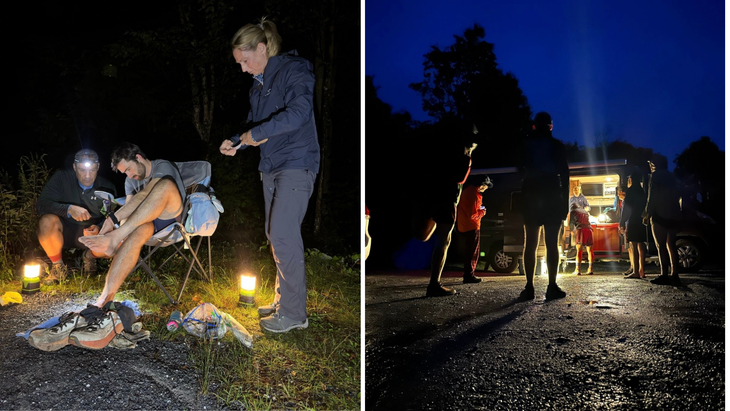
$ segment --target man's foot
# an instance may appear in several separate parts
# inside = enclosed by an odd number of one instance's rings
[[[633,268],[630,268],[622,274],[625,276],[627,276],[633,274]]]
[[[678,275],[673,275],[670,277],[671,283],[671,285],[674,286],[678,287],[682,286],[682,283]]]
[[[535,297],[534,285],[533,287],[527,287],[527,285],[520,294],[519,299],[524,301],[533,300]]]
[[[453,295],[457,292],[453,289],[442,286],[440,283],[430,283],[427,288],[426,297],[431,297],[446,296]]]
[[[549,284],[546,291],[545,298],[547,300],[551,300],[565,298],[567,294],[562,289],[561,290],[557,284]]]
[[[258,307],[258,315],[262,317],[265,317],[271,315],[276,312],[279,306],[280,305],[276,302],[275,302],[270,303],[270,304]]]
[[[90,321],[84,328],[75,330],[71,333],[69,343],[80,348],[92,349],[96,350],[105,348],[117,335],[122,333],[124,327],[118,315],[115,311],[108,311],[103,315]]]
[[[587,274],[588,275],[594,275],[594,273],[592,267],[589,267]]]
[[[115,241],[113,237],[109,235],[98,235],[96,236],[84,236],[79,238],[77,240],[87,247],[92,251],[98,254],[102,254],[111,257],[115,254],[116,249],[119,244]]]
[[[43,278],[43,283],[46,285],[50,285],[57,284],[65,280],[67,276],[67,266],[61,262],[52,265],[48,271],[48,275]]]
[[[308,319],[301,321],[296,321],[279,314],[280,313],[275,313],[260,320],[260,325],[262,329],[276,333],[283,333],[296,328],[301,328],[303,329],[308,327]]]
[[[59,317],[59,324],[50,328],[34,330],[30,334],[28,341],[31,346],[44,351],[56,351],[69,344],[69,334],[76,329],[85,327],[87,324],[86,320],[76,312],[68,312]]]
[[[573,274],[579,276],[583,274],[579,271],[577,270],[573,272]]]
[[[668,275],[661,275],[649,281],[653,284],[658,285],[670,285],[673,283]]]
[[[97,260],[93,255],[90,250],[85,250],[83,254],[83,272],[90,275],[97,275]]]
[[[631,274],[624,276],[625,279],[640,278],[642,278],[640,274],[632,272]]]
[[[465,276],[463,279],[463,283],[465,284],[472,283],[479,283],[483,280],[479,277],[474,276],[473,274],[469,276]]]

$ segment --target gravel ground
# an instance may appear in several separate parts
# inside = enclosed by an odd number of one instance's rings
[[[88,350],[69,345],[56,352],[44,352],[31,347],[25,339],[14,335],[71,309],[77,311],[85,308],[88,299],[39,293],[34,295],[23,295],[23,304],[0,307],[0,346],[2,350],[2,365],[0,369],[3,388],[0,398],[0,410],[35,410],[39,409],[84,410],[137,409],[172,410],[195,409],[220,409],[214,397],[199,395],[199,378],[189,359],[189,349],[183,341],[160,341],[152,334],[150,340],[142,341],[133,349],[121,350],[108,347],[101,350]]]
[[[442,281],[456,288],[460,294],[451,297],[423,298],[428,278],[421,273],[381,273],[366,276],[366,409],[436,410],[455,409],[511,410],[532,409],[579,410],[724,410],[725,339],[724,272],[722,268],[684,276],[683,287],[657,286],[645,280],[626,280],[620,274],[628,265],[597,264],[594,276],[561,276],[558,282],[569,293],[566,299],[548,302],[543,299],[547,278],[539,276],[536,281],[536,300],[522,303],[516,299],[524,284],[524,276],[487,273],[482,283],[463,285],[456,272]],[[653,278],[658,270],[652,265],[647,273]]]

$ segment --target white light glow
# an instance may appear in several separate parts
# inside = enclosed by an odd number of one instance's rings
[[[241,288],[242,290],[251,291],[255,289],[256,285],[256,277],[254,276],[243,274],[245,275],[241,275]]]
[[[40,265],[36,264],[29,264],[24,266],[24,277],[27,278],[38,278],[40,274]]]

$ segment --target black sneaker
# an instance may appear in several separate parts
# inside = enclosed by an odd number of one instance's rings
[[[549,284],[545,295],[545,299],[547,300],[551,300],[565,298],[567,294],[556,284]]]
[[[269,304],[266,304],[268,305],[258,307],[257,311],[260,317],[265,317],[269,316],[273,314],[277,311],[279,304],[278,302],[273,302]]]
[[[90,250],[85,250],[83,254],[83,272],[89,275],[97,275],[97,260],[93,255]]]
[[[649,281],[653,284],[658,285],[671,285],[672,281],[668,275],[661,275]]]
[[[670,277],[671,285],[674,286],[678,287],[682,286],[682,283],[678,275],[674,275]]]
[[[427,287],[426,297],[434,297],[454,295],[457,292],[453,289],[442,286],[439,282],[435,284],[429,284],[428,289]]]
[[[66,279],[68,270],[66,265],[62,262],[53,264],[48,270],[48,274],[43,278],[43,283],[46,285],[51,285],[58,284],[62,282]]]
[[[464,284],[473,283],[479,283],[483,280],[481,278],[474,276],[476,275],[472,275],[463,278],[463,282]]]
[[[519,299],[525,301],[532,300],[535,298],[535,294],[534,287],[525,287],[525,288],[520,294]]]

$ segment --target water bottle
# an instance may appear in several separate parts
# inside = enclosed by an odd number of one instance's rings
[[[173,332],[178,330],[182,323],[182,316],[180,311],[174,311],[171,315],[168,321],[167,326],[168,331],[169,331]]]

